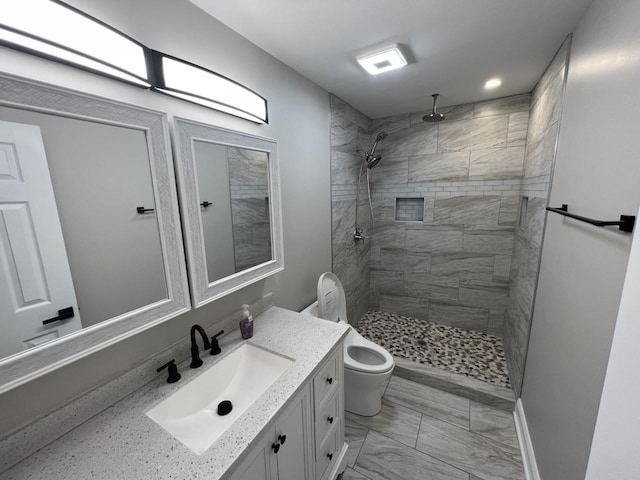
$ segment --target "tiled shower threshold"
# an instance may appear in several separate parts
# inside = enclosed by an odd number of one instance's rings
[[[394,357],[396,365],[394,374],[407,379],[508,411],[513,411],[515,399],[509,383],[501,340],[497,337],[485,334],[442,325],[385,312],[369,311],[361,320],[357,328],[362,335],[387,349]]]

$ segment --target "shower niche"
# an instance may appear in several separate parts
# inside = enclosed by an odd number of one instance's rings
[[[396,198],[395,213],[395,220],[405,222],[422,222],[424,219],[424,198]]]

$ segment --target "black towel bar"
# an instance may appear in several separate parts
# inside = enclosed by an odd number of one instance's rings
[[[546,210],[552,212],[578,220],[598,227],[613,226],[618,226],[621,231],[632,233],[635,223],[635,216],[625,215],[620,215],[620,220],[616,221],[605,221],[593,219],[586,217],[569,213],[567,204],[563,204],[560,208],[547,207]]]

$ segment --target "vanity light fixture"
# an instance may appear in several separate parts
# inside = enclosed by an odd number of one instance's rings
[[[407,65],[407,61],[403,55],[398,44],[394,44],[383,49],[373,53],[369,53],[359,56],[356,58],[359,64],[371,75],[375,75],[400,68]]]
[[[268,123],[267,100],[245,86],[212,71],[191,63],[156,51],[150,50],[150,62],[152,66],[153,86],[154,90],[194,103],[216,110],[246,119],[261,124]]]
[[[485,85],[485,89],[494,89],[502,85],[502,80],[498,78],[493,78],[486,81],[484,87]]]
[[[17,50],[76,67],[147,88],[151,86],[148,79],[145,56],[146,47],[120,32],[100,21],[58,0],[11,0],[4,5],[0,17],[0,44]]]

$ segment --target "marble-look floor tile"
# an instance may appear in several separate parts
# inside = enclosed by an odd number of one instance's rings
[[[512,413],[493,408],[476,402],[471,402],[470,407],[470,431],[477,433],[483,436],[505,444],[516,449],[520,449],[515,426],[514,419]]]
[[[514,448],[443,421],[427,416],[423,416],[417,447],[419,451],[427,452],[431,455],[449,464],[487,480],[524,480],[524,473],[519,449]]]
[[[452,394],[394,376],[393,375],[384,396],[384,400],[398,404],[419,412],[454,424],[466,428],[469,426],[469,400]]]
[[[415,411],[394,403],[383,400],[382,409],[377,415],[370,417],[361,416],[349,412],[345,412],[345,418],[377,432],[381,433],[409,447],[414,448],[416,443],[420,422],[421,414]]]
[[[352,468],[347,467],[345,471],[339,479],[340,480],[370,480],[369,478],[352,469]]]
[[[372,480],[409,480],[418,479],[441,480],[468,480],[468,473],[453,467],[431,456],[413,449],[409,449],[404,445],[373,431],[370,431],[362,447],[355,469],[365,475]]]
[[[347,454],[347,465],[353,467],[356,461],[365,438],[369,430],[361,425],[347,418],[345,420],[345,440],[349,447]]]

